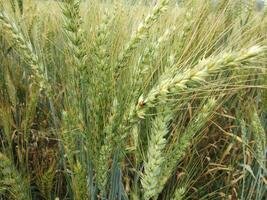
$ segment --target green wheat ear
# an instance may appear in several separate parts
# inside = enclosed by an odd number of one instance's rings
[[[72,63],[74,66],[74,71],[75,75],[78,75],[83,76],[84,71],[86,66],[85,65],[85,64],[87,57],[84,45],[85,41],[84,32],[81,26],[82,26],[82,19],[80,15],[80,0],[66,0],[64,6],[62,10],[64,17],[64,30],[66,34],[68,40],[67,45],[68,50],[72,58]]]
[[[168,124],[171,118],[170,112],[166,112],[166,110],[161,110],[162,113],[158,114],[155,118],[152,123],[152,128],[150,137],[148,143],[147,157],[147,161],[145,161],[144,168],[144,174],[143,174],[141,182],[144,189],[144,200],[148,200],[153,197],[153,198],[157,198],[158,194],[159,196],[158,187],[159,185],[161,180],[159,179],[161,172],[163,168],[162,164],[164,163],[164,150],[167,143],[165,137],[168,133]]]
[[[159,80],[159,83],[153,87],[149,93],[145,96],[141,95],[133,113],[137,114],[140,118],[144,118],[149,109],[155,107],[158,103],[163,104],[167,102],[169,96],[175,95],[182,91],[186,90],[192,84],[200,84],[204,82],[212,74],[221,72],[223,70],[229,70],[244,66],[248,63],[262,56],[266,51],[266,47],[253,46],[251,48],[239,51],[240,52],[227,53],[215,57],[211,57],[207,59],[201,60],[198,65],[191,69],[186,69],[183,71],[175,71],[175,68],[165,72]]]
[[[44,90],[49,97],[51,94],[51,87],[45,74],[45,72],[44,65],[42,61],[35,51],[33,46],[30,40],[27,39],[21,29],[13,19],[9,16],[7,12],[0,7],[0,21],[7,32],[11,37],[14,40],[15,44],[19,50],[20,55],[22,58],[24,60],[29,64],[31,73],[31,78],[35,84],[39,86],[40,90]]]
[[[187,150],[191,144],[192,140],[197,133],[201,130],[210,118],[217,104],[217,100],[213,98],[210,98],[199,111],[197,115],[190,121],[185,130],[181,135],[178,140],[173,147],[165,154],[165,158],[163,166],[163,171],[162,169],[161,174],[158,178],[160,182],[158,186],[158,191],[161,192],[164,187],[164,186],[172,174],[175,169],[178,162],[186,153]]]
[[[42,195],[43,196],[48,200],[52,200],[51,198],[51,194],[53,189],[54,183],[53,183],[55,176],[56,173],[54,163],[51,167],[44,172],[37,176],[36,180],[36,184]]]
[[[115,67],[115,80],[119,77],[121,70],[127,66],[127,62],[128,60],[131,56],[134,50],[137,48],[141,41],[147,38],[149,29],[151,28],[153,24],[157,21],[162,13],[166,10],[169,3],[169,0],[159,0],[155,7],[153,9],[152,13],[147,16],[144,21],[140,23],[135,34],[132,36],[129,42],[126,46],[125,48],[120,55],[116,66]]]
[[[18,6],[21,14],[23,14],[24,5],[23,0],[17,0],[18,2]]]
[[[170,199],[173,200],[183,200],[184,198],[185,188],[177,188],[175,191],[175,192],[172,198]]]
[[[0,153],[0,196],[3,196],[10,200],[31,200],[30,193],[29,183],[25,181],[28,179],[23,178],[18,172],[12,162],[4,154]]]
[[[251,110],[250,117],[253,134],[253,138],[254,137],[256,142],[255,147],[256,157],[261,165],[264,166],[264,162],[266,159],[265,150],[267,141],[266,140],[266,133],[260,119],[256,109],[255,105],[253,105]]]

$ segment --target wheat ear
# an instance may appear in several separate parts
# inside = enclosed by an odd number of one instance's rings
[[[252,106],[252,110],[250,114],[250,118],[252,127],[252,131],[253,131],[256,143],[255,147],[256,157],[259,160],[260,164],[264,166],[264,164],[263,164],[266,159],[265,153],[266,143],[266,133],[263,127],[260,119],[255,106],[256,105]]]
[[[105,197],[106,193],[106,187],[108,178],[109,168],[109,159],[111,159],[112,155],[117,144],[116,144],[120,135],[119,134],[114,132],[114,125],[115,119],[117,116],[117,112],[116,114],[117,108],[117,103],[116,98],[113,102],[113,104],[108,124],[104,129],[104,135],[105,133],[103,144],[100,149],[99,156],[99,157],[96,164],[97,168],[96,169],[96,181],[101,193],[102,197]]]
[[[75,71],[76,75],[78,74],[82,76],[85,69],[85,63],[87,58],[85,49],[84,44],[85,40],[83,31],[81,27],[82,21],[80,14],[80,0],[65,0],[65,4],[63,8],[64,22],[64,29],[68,39],[68,50],[70,51],[72,58],[73,65],[75,66]]]
[[[135,68],[135,76],[134,74],[135,79],[134,81],[138,88],[139,87],[143,84],[144,79],[145,81],[147,77],[147,76],[151,71],[153,69],[152,65],[152,61],[156,60],[160,52],[160,48],[167,42],[171,39],[176,29],[175,27],[172,27],[168,29],[155,41],[154,41],[150,47],[145,48],[144,53],[139,57],[138,62]]]
[[[170,151],[166,153],[164,165],[164,167],[161,174],[158,178],[160,180],[160,184],[158,186],[158,192],[160,193],[162,190],[165,184],[172,174],[175,169],[178,162],[185,154],[187,149],[190,145],[192,140],[196,133],[200,131],[210,118],[211,115],[214,109],[217,104],[217,102],[214,98],[210,98],[207,102],[202,108],[199,112],[199,113],[188,125],[184,133],[180,136],[178,141],[177,142]]]
[[[144,21],[140,23],[135,34],[131,37],[130,41],[122,52],[119,57],[118,62],[115,67],[115,79],[117,79],[122,68],[126,67],[128,59],[131,57],[133,50],[137,48],[141,41],[147,37],[148,32],[151,27],[159,18],[162,13],[166,10],[169,3],[169,0],[159,0],[155,7],[153,9],[152,13],[147,16]]]
[[[51,87],[44,72],[44,66],[41,60],[36,53],[32,44],[24,35],[22,31],[14,21],[14,20],[10,18],[8,14],[2,9],[0,9],[0,20],[7,31],[15,42],[16,45],[20,51],[20,56],[29,64],[31,68],[32,78],[35,84],[39,86],[41,90],[45,90],[45,91],[49,97],[51,92]]]
[[[264,52],[266,52],[266,47],[253,46],[253,47],[234,53],[228,53],[214,57],[210,57],[206,59],[202,60],[193,68],[186,69],[183,71],[175,71],[175,69],[168,70],[160,79],[157,85],[153,87],[149,93],[145,96],[141,95],[136,106],[132,117],[135,117],[135,113],[139,118],[143,118],[149,109],[155,107],[157,103],[166,103],[168,97],[178,93],[184,90],[192,84],[194,85],[203,83],[211,74],[218,73],[226,69],[233,69],[245,65],[249,62],[258,57],[261,57]],[[176,74],[173,77],[172,74]]]
[[[26,179],[21,177],[20,175],[9,158],[4,155],[5,154],[0,153],[0,197],[2,195],[1,194],[6,195],[7,199],[14,200],[19,200],[17,199],[24,200],[30,200],[31,198],[29,194],[30,190],[29,185],[30,184],[25,181]]]
[[[181,187],[183,188],[177,188],[174,193],[173,198],[172,196],[171,200],[183,200],[184,198],[185,188]]]
[[[144,173],[142,177],[142,181],[141,181],[144,191],[144,200],[148,200],[153,197],[157,197],[159,193],[158,192],[158,186],[160,182],[160,181],[159,177],[163,166],[162,165],[164,161],[164,152],[163,152],[166,145],[166,141],[165,137],[168,132],[168,124],[171,118],[171,116],[168,111],[167,114],[163,109],[163,113],[158,114],[153,121],[152,127],[151,134],[148,144],[147,156],[147,160],[144,165]]]

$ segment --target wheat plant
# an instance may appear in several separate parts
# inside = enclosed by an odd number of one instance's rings
[[[266,154],[267,150],[267,39],[266,34],[267,22],[266,9],[260,1],[200,0],[179,1],[173,0],[141,1],[137,0],[64,0],[60,1],[22,0],[0,0],[0,200],[7,200],[158,200],[196,200],[219,199],[262,200],[266,198],[267,184]]]

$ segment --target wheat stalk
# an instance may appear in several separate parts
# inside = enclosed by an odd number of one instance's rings
[[[103,196],[106,194],[105,190],[107,182],[107,176],[109,167],[107,162],[111,155],[111,151],[113,143],[111,145],[112,138],[110,138],[112,134],[109,129],[103,130],[104,124],[109,123],[110,107],[112,101],[111,98],[112,80],[111,69],[109,66],[110,57],[109,54],[109,41],[110,31],[109,29],[114,19],[115,15],[111,16],[106,12],[103,21],[98,27],[96,36],[95,40],[94,51],[95,73],[95,81],[93,82],[94,86],[94,94],[96,94],[94,101],[94,106],[93,115],[95,119],[97,130],[90,138],[90,143],[93,147],[93,152],[92,156],[94,165],[96,170],[96,182]],[[106,137],[103,142],[101,142],[103,137]],[[113,115],[112,112],[110,118],[112,119]]]
[[[73,167],[72,182],[72,184],[71,182],[73,188],[74,198],[76,200],[85,200],[89,199],[88,188],[87,184],[88,184],[87,168],[85,168],[79,161],[75,163]]]
[[[227,53],[213,57],[208,58],[200,61],[194,68],[190,69],[186,69],[183,71],[178,70],[173,66],[163,74],[161,76],[157,84],[150,90],[146,96],[141,94],[136,105],[133,103],[129,106],[129,110],[124,118],[122,125],[123,132],[125,133],[122,139],[126,137],[133,124],[135,124],[145,117],[149,110],[150,109],[167,103],[168,98],[181,92],[185,90],[189,87],[200,85],[202,83],[210,76],[215,73],[219,73],[226,69],[235,69],[242,66],[246,66],[250,62],[255,61],[257,57],[261,57],[265,53],[266,49],[265,47],[253,46],[253,47],[234,53]]]
[[[110,29],[113,21],[114,21],[115,15],[110,15],[106,10],[105,12],[103,21],[98,27],[97,32],[95,40],[94,50],[93,55],[94,53],[95,70],[93,71],[94,75],[94,80],[92,84],[94,84],[95,94],[99,94],[96,98],[96,103],[94,104],[102,105],[99,107],[101,107],[99,112],[100,116],[102,114],[100,111],[104,113],[108,113],[110,109],[110,105],[112,101],[112,95],[110,94],[112,91],[112,74],[110,64],[110,51],[109,53],[110,45],[109,38],[111,35]],[[106,116],[103,116],[104,120],[102,121],[106,122],[107,118]]]

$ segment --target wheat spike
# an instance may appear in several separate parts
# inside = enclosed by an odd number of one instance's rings
[[[169,179],[176,167],[178,161],[185,155],[186,151],[190,145],[192,140],[196,133],[200,131],[210,118],[212,113],[212,112],[217,104],[217,102],[214,98],[210,98],[207,102],[200,110],[196,117],[193,118],[184,132],[179,138],[179,139],[175,145],[170,151],[166,153],[165,160],[164,164],[163,165],[164,167],[161,174],[158,178],[160,182],[158,186],[158,192],[161,192],[168,179]]]
[[[131,37],[130,41],[126,46],[126,47],[120,55],[118,61],[118,62],[115,67],[115,79],[117,79],[122,68],[126,67],[128,59],[131,57],[133,50],[134,50],[138,47],[139,43],[147,37],[148,32],[151,27],[158,19],[162,13],[166,10],[169,3],[169,0],[159,0],[158,2],[153,9],[152,13],[147,16],[144,21],[140,23],[135,34]]]
[[[51,94],[51,87],[45,74],[44,64],[43,64],[41,60],[36,53],[32,44],[24,35],[19,27],[9,16],[3,9],[0,9],[0,20],[7,31],[15,42],[16,45],[19,49],[21,53],[21,57],[30,65],[32,74],[32,78],[35,84],[37,84],[40,88],[40,90],[45,90],[45,91],[49,97]]]
[[[183,200],[184,198],[185,188],[181,187],[183,188],[178,188],[176,189],[174,194],[172,198],[170,199],[173,200]]]
[[[158,84],[145,96],[141,95],[133,112],[133,119],[136,113],[139,117],[139,118],[143,118],[148,110],[153,107],[160,103],[166,103],[168,97],[172,95],[177,94],[181,91],[186,90],[187,87],[190,87],[190,84],[194,83],[200,84],[204,82],[211,74],[218,73],[226,69],[234,69],[245,65],[249,62],[256,58],[261,56],[266,51],[266,47],[253,46],[251,48],[234,53],[228,53],[214,57],[211,57],[200,61],[194,68],[176,72],[172,69],[163,74]],[[172,74],[176,74],[173,77]]]
[[[158,191],[158,187],[160,183],[160,181],[159,177],[161,173],[162,168],[163,168],[162,164],[164,163],[164,157],[163,152],[166,145],[166,141],[165,136],[167,135],[168,131],[168,124],[171,118],[169,112],[167,112],[163,110],[162,113],[158,114],[153,121],[152,127],[151,134],[148,144],[147,156],[147,160],[144,165],[144,174],[142,178],[142,185],[144,189],[144,199],[148,200],[149,199],[153,197],[155,198],[159,195]]]
[[[13,164],[8,157],[7,158],[4,154],[0,153],[0,194],[4,195],[7,199],[14,200],[19,200],[17,199],[24,200],[30,200],[31,198],[29,194],[30,191],[28,182],[26,182],[26,179],[21,177],[21,176],[15,168]]]

